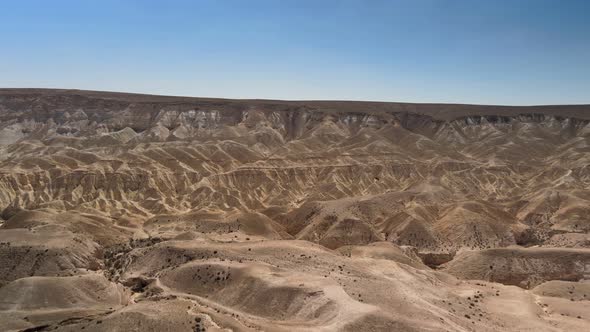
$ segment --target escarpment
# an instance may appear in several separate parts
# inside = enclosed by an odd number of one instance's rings
[[[3,90],[0,94],[0,150],[0,209],[51,209],[100,211],[108,216],[149,217],[164,213],[184,213],[198,209],[260,211],[273,208],[299,209],[305,202],[325,202],[352,199],[359,204],[382,197],[380,202],[336,218],[340,222],[347,216],[369,222],[370,226],[403,244],[413,243],[420,247],[420,237],[432,232],[423,247],[432,247],[433,243],[455,242],[445,232],[470,234],[469,247],[492,247],[514,243],[518,239],[547,238],[560,232],[577,232],[587,229],[589,221],[584,214],[590,180],[586,155],[590,123],[580,105],[531,108],[377,103],[241,101],[133,95],[77,91],[32,90]],[[505,215],[500,219],[511,220],[500,228],[489,224],[500,221],[488,209],[464,210],[457,216],[452,206],[469,202],[484,202]],[[568,202],[549,209],[543,196],[550,186]],[[413,220],[394,226],[382,222],[399,213],[408,213]],[[429,215],[415,215],[414,204],[428,205]],[[547,231],[528,231],[527,236],[521,236],[525,230],[538,224]],[[570,214],[577,221],[560,227]],[[421,235],[412,235],[409,227],[419,227]],[[288,220],[285,214],[274,217]],[[472,226],[462,223],[466,217]]]
[[[0,292],[8,299],[0,304],[0,330],[56,330],[60,331],[132,329],[144,325],[159,330],[247,330],[298,331],[394,330],[503,331],[534,329],[541,331],[588,330],[590,317],[582,313],[588,300],[576,292],[590,276],[590,105],[530,107],[330,101],[234,100],[159,96],[72,90],[0,89]]]

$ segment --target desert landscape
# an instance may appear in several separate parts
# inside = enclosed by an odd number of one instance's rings
[[[27,89],[0,89],[0,331],[537,331],[590,331],[590,105],[536,106],[498,106],[338,101],[239,100],[161,96],[77,90]]]

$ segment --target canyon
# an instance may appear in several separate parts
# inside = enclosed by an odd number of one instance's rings
[[[590,105],[504,106],[337,101],[240,100],[162,96],[76,90],[34,89],[0,89],[0,331],[130,331],[134,330],[223,331],[584,331],[590,329]]]

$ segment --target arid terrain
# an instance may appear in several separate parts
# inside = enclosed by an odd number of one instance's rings
[[[0,331],[570,331],[590,331],[590,105],[528,107],[331,101],[233,100],[143,95],[72,90],[0,89]]]

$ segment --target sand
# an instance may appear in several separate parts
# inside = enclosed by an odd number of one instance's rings
[[[590,331],[590,154],[590,106],[583,105],[515,107],[501,106],[323,101],[236,100],[140,95],[76,90],[0,89],[0,331],[541,331]]]

